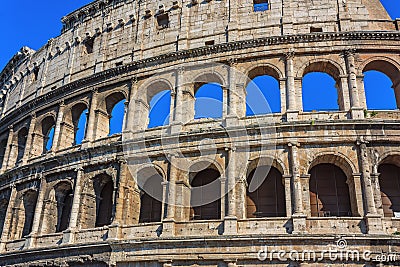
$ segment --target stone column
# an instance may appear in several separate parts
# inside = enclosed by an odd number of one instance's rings
[[[376,206],[377,213],[383,217],[384,215],[382,200],[380,185],[379,180],[380,173],[374,171],[371,175],[371,179],[374,189],[374,198]]]
[[[95,132],[96,114],[97,105],[98,97],[98,93],[97,89],[96,89],[92,91],[91,103],[90,103],[88,120],[87,121],[87,128],[85,136],[85,141],[93,142],[96,138]]]
[[[301,179],[299,171],[298,150],[298,143],[289,143],[288,146],[289,148],[290,168],[291,166],[293,190],[294,212],[292,216],[293,224],[293,233],[306,233],[306,215],[304,214],[302,188]]]
[[[138,87],[138,80],[136,76],[131,80],[130,89],[130,95],[128,101],[126,101],[127,108],[125,118],[124,131],[134,131],[133,124],[135,116],[135,100],[133,96],[136,94]]]
[[[59,106],[58,114],[54,132],[52,148],[50,149],[53,151],[58,151],[60,143],[60,138],[61,128],[62,122],[63,124],[65,106],[63,102],[61,102]]]
[[[353,173],[352,176],[352,181],[347,181],[348,187],[349,185],[349,190],[350,196],[354,196],[352,200],[355,202],[355,205],[352,205],[352,210],[353,216],[363,216],[364,213],[363,196],[361,180],[361,174],[359,173]],[[353,188],[355,189],[353,191],[352,187]]]
[[[226,214],[226,194],[227,178],[226,178],[223,173],[222,175],[219,179],[220,185],[220,205],[221,203],[220,218],[223,219],[224,219]]]
[[[176,72],[176,86],[174,98],[170,100],[174,104],[174,108],[170,113],[170,117],[172,121],[173,124],[182,124],[183,122],[183,116],[182,112],[183,112],[182,108],[183,100],[183,96],[184,76],[185,72],[184,71],[184,67],[179,67],[177,71]],[[171,96],[172,98],[172,93]]]
[[[301,184],[301,179],[299,171],[298,152],[298,144],[293,143],[289,143],[288,145],[290,152],[290,158],[292,177],[293,190],[294,190],[293,194],[294,198],[294,214],[296,215],[300,215],[304,214],[303,207],[302,189]]]
[[[36,239],[40,229],[39,229],[41,221],[42,216],[43,206],[46,190],[46,184],[47,186],[46,180],[43,174],[41,174],[41,178],[37,201],[36,203],[31,232],[27,238],[25,247],[28,248],[34,248],[36,245]]]
[[[233,149],[229,149],[228,154],[228,160],[229,158],[228,167],[228,176],[227,178],[228,182],[227,186],[228,200],[228,207],[227,216],[230,217],[235,217],[236,219],[236,180],[237,182],[236,175],[236,151]]]
[[[360,105],[359,94],[357,86],[357,77],[355,65],[355,59],[354,55],[355,51],[353,50],[348,50],[344,52],[344,54],[346,58],[346,64],[348,76],[348,83],[350,95],[351,103],[351,114],[353,119],[360,119],[364,118],[363,106],[362,108]]]
[[[5,170],[9,168],[9,163],[13,141],[14,133],[13,127],[12,125],[8,127],[9,129],[7,144],[7,146],[4,155],[2,166],[0,173],[4,173]]]
[[[371,174],[369,160],[368,161],[367,142],[362,138],[357,141],[359,159],[361,168],[362,178],[362,186],[364,195],[366,219],[367,227],[369,234],[382,234],[383,232],[382,218],[377,212],[376,207],[374,202],[374,198],[373,185],[371,179]]]
[[[289,52],[285,54],[286,66],[286,85],[287,107],[287,119],[288,121],[292,121],[297,119],[298,113],[296,102],[296,91],[295,84],[294,63],[294,57],[295,55],[293,51],[289,51]]]
[[[84,169],[83,168],[79,168],[75,170],[76,172],[76,178],[74,186],[74,192],[73,199],[70,216],[69,226],[68,230],[64,231],[63,242],[64,243],[70,243],[68,244],[74,243],[75,239],[75,232],[78,227],[78,218],[81,201],[82,186],[82,182]]]
[[[32,147],[34,144],[34,137],[35,133],[34,132],[36,124],[36,115],[33,113],[31,116],[30,126],[28,132],[24,153],[22,160],[24,165],[25,165],[30,157],[31,153]]]
[[[286,84],[286,80],[284,79],[280,79],[279,82],[280,94],[281,108],[281,112],[282,114],[287,112],[287,103],[286,98],[287,100]]]
[[[170,158],[170,177],[168,187],[167,189],[168,193],[166,197],[167,201],[167,210],[166,217],[163,221],[163,235],[166,236],[174,236],[175,234],[175,223],[176,203],[177,177],[178,173],[178,169],[176,164],[178,164],[176,155],[172,155]]]
[[[3,230],[1,235],[0,244],[0,253],[1,253],[5,252],[6,248],[6,243],[8,240],[9,233],[11,228],[11,224],[12,222],[11,220],[15,201],[17,196],[17,192],[16,187],[15,185],[12,185],[10,197],[9,202],[7,208],[6,216],[4,222]]]
[[[287,217],[291,217],[293,213],[292,210],[292,196],[291,185],[292,175],[283,175],[285,191],[285,195],[286,211],[286,215]]]
[[[227,118],[229,110],[229,90],[227,86],[226,85],[222,85],[221,87],[223,92],[223,103],[222,118],[223,120]]]

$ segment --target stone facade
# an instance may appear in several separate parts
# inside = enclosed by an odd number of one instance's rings
[[[400,23],[390,19],[379,0],[313,1],[270,0],[266,11],[254,12],[252,0],[169,1],[98,0],[64,17],[62,35],[51,40],[37,52],[25,47],[12,58],[0,75],[0,155],[2,160],[0,175],[0,266],[293,266],[343,266],[367,266],[398,265],[400,220],[386,210],[379,170],[385,165],[399,166],[400,162],[399,111],[367,111],[363,73],[370,70],[381,71],[392,80],[398,107],[400,103]],[[249,218],[247,179],[260,163],[271,166],[280,173],[284,207],[284,216],[261,216]],[[343,173],[350,203],[345,217],[327,213],[315,215],[310,189],[314,168],[321,165],[337,166]],[[210,169],[219,173],[218,184],[222,196],[215,219],[195,220],[191,203],[192,182],[197,172],[193,168],[203,163],[200,147],[204,139],[212,139],[215,150],[208,162]],[[375,257],[384,252],[398,257],[387,262],[322,258],[319,262],[309,260],[259,260],[257,254],[263,247],[278,250],[313,250],[320,254],[324,249],[335,248],[340,239],[348,241],[348,248],[370,252]],[[234,77],[232,68],[252,79],[265,74],[278,79],[281,95],[281,113],[246,118],[246,80]],[[327,73],[335,79],[338,92],[339,112],[304,112],[302,105],[302,77],[315,71]],[[204,75],[223,87],[223,115],[221,120],[194,120],[194,96]],[[153,170],[161,179],[160,219],[143,220],[144,191],[138,180],[154,175]],[[168,126],[147,129],[150,99],[161,90],[171,90],[171,120]],[[123,134],[109,135],[109,120],[112,108],[123,99],[127,100]],[[84,142],[78,145],[74,142],[78,116],[87,108],[88,119]],[[133,149],[127,158],[123,137],[126,133],[133,138]],[[47,134],[54,127],[52,149],[46,150]],[[220,63],[213,69],[195,66],[210,63]],[[244,139],[250,144],[245,150]]]

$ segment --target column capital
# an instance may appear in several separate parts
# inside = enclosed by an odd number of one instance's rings
[[[286,60],[293,60],[295,56],[295,52],[294,49],[289,49],[288,52],[284,53],[284,56]]]
[[[298,142],[289,142],[288,145],[288,147],[298,147],[296,148],[300,147],[300,143]]]

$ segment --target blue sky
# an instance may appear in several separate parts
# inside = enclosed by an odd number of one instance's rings
[[[0,36],[2,36],[2,42],[0,42],[0,68],[1,70],[19,49],[24,46],[28,46],[36,50],[45,45],[48,40],[59,35],[62,27],[61,18],[74,10],[93,1],[90,0],[55,1],[45,0],[16,0],[12,1],[3,1],[0,11]],[[337,109],[337,97],[333,88],[334,81],[327,75],[313,74],[303,80],[304,84],[311,84],[310,92],[305,91],[304,110],[325,109]],[[372,72],[365,77],[369,108],[394,109],[396,107],[392,97],[393,91],[390,87],[390,80],[380,73]],[[277,83],[268,77],[261,77],[253,82],[258,85],[270,104],[270,108],[274,112],[280,109],[279,104],[276,104],[276,99],[279,99],[279,91],[276,90]],[[195,117],[217,117],[220,112],[219,99],[221,98],[218,86],[210,86],[209,92],[204,91],[199,93],[198,97],[211,97],[211,100],[204,99],[205,106],[215,106],[215,110],[204,109],[204,114],[197,112]],[[392,18],[400,18],[400,9],[399,0],[380,0],[388,11]],[[161,125],[168,121],[168,113],[164,113],[160,114],[153,114],[150,119],[150,126]],[[166,94],[158,96],[160,103],[153,101],[153,106],[167,108],[170,103],[168,99],[169,95]],[[265,110],[258,110],[255,106],[256,113],[267,113],[269,108]],[[216,101],[217,105],[210,105],[211,101]],[[249,116],[254,112],[248,111]],[[250,96],[248,104],[252,101]]]

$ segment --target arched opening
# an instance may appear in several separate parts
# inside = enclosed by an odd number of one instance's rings
[[[162,217],[162,204],[163,190],[162,185],[163,179],[161,175],[156,174],[148,178],[144,185],[141,189],[141,197],[139,223],[160,222]]]
[[[282,175],[279,170],[274,167],[264,166],[260,166],[252,171],[247,178],[247,183],[250,185],[252,181],[256,182],[259,187],[251,193],[247,187],[246,205],[247,209],[247,218],[276,217],[286,217],[286,209],[285,190]]]
[[[17,156],[16,163],[19,163],[22,159],[24,155],[27,139],[28,133],[28,129],[24,127],[18,131],[17,138],[17,143],[18,147],[17,152]]]
[[[154,96],[152,98],[149,104],[150,104],[149,119],[149,123],[148,128],[152,128],[160,126],[168,125],[169,123],[170,117],[171,95],[171,91],[169,90],[165,90],[158,93]]]
[[[376,60],[371,62],[366,65],[363,71],[364,77],[364,85],[367,109],[372,110],[394,110],[400,108],[400,72],[398,68],[392,64],[386,61],[382,60]]]
[[[251,81],[246,88],[246,115],[249,116],[265,114],[272,113],[281,113],[281,102],[279,80],[280,76],[278,72],[274,68],[267,66],[261,66],[253,69],[249,71],[248,76]]]
[[[24,221],[22,233],[22,237],[29,235],[32,231],[33,221],[36,205],[38,194],[38,192],[34,190],[28,190],[23,196],[23,201]]]
[[[303,111],[331,111],[344,110],[344,101],[341,88],[340,70],[333,63],[327,62],[315,62],[310,64],[304,69],[302,77],[302,91]]]
[[[221,85],[216,83],[196,83],[195,88],[198,88],[195,91],[195,112],[194,119],[208,118],[212,118],[217,119],[222,118],[223,114],[223,90]]]
[[[114,93],[107,97],[106,100],[106,107],[107,113],[109,117],[109,121],[108,123],[109,127],[108,132],[108,136],[110,136],[114,134],[118,134],[122,132],[125,112],[125,104],[126,100],[124,95],[122,93],[118,92],[119,93]]]
[[[95,185],[94,186],[96,194],[96,220],[95,227],[100,227],[110,225],[112,220],[113,196],[114,189],[114,185],[112,180],[110,176],[106,175],[101,175],[94,180]]]
[[[219,171],[209,168],[196,173],[191,183],[191,199],[190,220],[213,220],[221,218],[221,187],[219,179],[220,175]]]
[[[59,184],[55,187],[55,194],[57,205],[57,219],[56,232],[61,232],[67,229],[68,229],[71,212],[73,196],[72,185],[69,183],[64,182]]]
[[[43,153],[44,153],[51,150],[53,143],[54,134],[55,126],[55,121],[53,117],[51,116],[49,116],[42,120],[41,127],[41,131],[43,138]],[[39,138],[41,137],[36,137]]]
[[[7,211],[8,203],[8,199],[2,198],[0,201],[0,235],[1,237],[4,226]]]
[[[7,146],[7,139],[4,139],[0,141],[0,170],[5,164],[5,154]]]
[[[73,145],[78,145],[82,143],[82,142],[85,138],[87,122],[88,113],[88,109],[86,105],[87,104],[80,103],[71,108],[71,110],[73,127],[74,127],[74,138]]]
[[[303,110],[307,112],[310,111],[336,111],[340,110],[337,90],[336,85],[336,81],[329,74],[321,72],[312,72],[307,74],[303,77],[302,84],[302,88]]]
[[[378,171],[380,173],[379,180],[382,202],[382,206],[385,217],[393,217],[400,218],[400,167],[394,164],[384,163],[379,166]]]
[[[311,175],[309,183],[311,216],[316,217],[351,217],[352,215],[351,203],[350,199],[349,188],[347,184],[347,178],[342,169],[333,164],[326,163],[322,163],[313,167],[310,171],[310,175]]]

